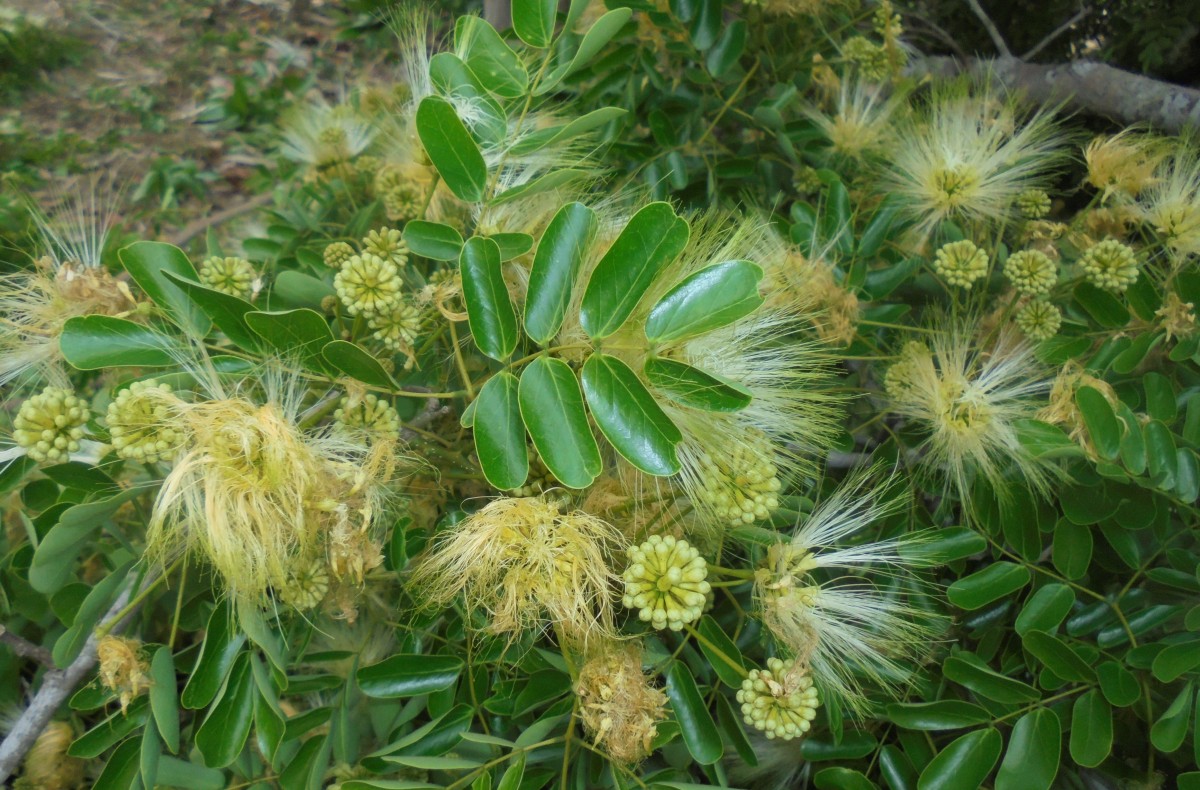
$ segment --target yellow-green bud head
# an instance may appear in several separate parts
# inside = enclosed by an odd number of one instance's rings
[[[423,187],[418,184],[414,183],[399,183],[379,191],[384,203],[385,214],[390,221],[407,221],[415,218],[420,215],[424,201]]]
[[[1062,322],[1062,314],[1058,307],[1045,300],[1033,300],[1024,305],[1016,314],[1014,319],[1021,331],[1031,340],[1038,342],[1046,340],[1057,334]]]
[[[421,314],[418,308],[406,301],[400,299],[387,310],[370,317],[370,326],[374,331],[372,336],[393,352],[406,352],[411,350],[419,334],[421,327]]]
[[[120,458],[144,463],[152,463],[173,458],[183,444],[184,436],[181,425],[177,424],[175,406],[178,402],[169,384],[149,380],[133,383],[118,393],[108,408],[106,418],[110,433],[112,446]]]
[[[402,282],[396,265],[391,261],[369,253],[351,256],[341,267],[334,281],[335,290],[350,315],[362,315],[371,317],[388,312],[401,301]]]
[[[800,195],[804,196],[813,195],[819,193],[824,186],[816,169],[808,165],[801,165],[794,173],[793,182],[793,186]]]
[[[790,740],[804,735],[810,730],[820,703],[811,675],[796,666],[794,661],[770,658],[766,670],[752,670],[742,684],[737,696],[745,722],[763,732],[768,739]]]
[[[1056,263],[1041,251],[1030,249],[1016,252],[1010,255],[1005,263],[1003,273],[1016,290],[1026,295],[1035,296],[1048,294],[1056,283],[1058,274]]]
[[[842,55],[845,60],[855,66],[863,77],[869,80],[878,81],[886,79],[890,73],[890,66],[886,52],[883,47],[875,44],[862,36],[855,36],[846,41],[842,48]]]
[[[404,267],[408,260],[408,249],[399,230],[388,228],[382,228],[376,231],[370,231],[363,241],[363,247],[364,251],[391,262],[399,268]]]
[[[324,264],[332,269],[340,269],[349,259],[355,255],[354,249],[348,242],[340,241],[327,245],[323,253]]]
[[[640,619],[649,623],[656,629],[670,628],[677,631],[700,617],[711,588],[706,580],[708,572],[706,560],[687,541],[655,535],[642,544],[629,550],[630,563],[623,576],[625,587],[623,603],[627,608],[638,609]]]
[[[935,253],[934,270],[950,285],[969,289],[978,280],[987,274],[988,266],[988,255],[969,240],[962,240],[945,244]]]
[[[1136,281],[1138,274],[1137,259],[1134,250],[1122,242],[1112,239],[1108,239],[1097,244],[1090,248],[1079,261],[1080,267],[1089,281],[1094,285],[1105,290],[1118,293],[1122,292]]]
[[[394,438],[399,438],[401,421],[397,410],[389,403],[373,394],[367,394],[359,398],[343,397],[334,413],[334,419],[340,429],[350,433],[365,433]]]
[[[1049,214],[1051,207],[1051,200],[1048,194],[1043,190],[1033,188],[1023,191],[1017,198],[1016,205],[1022,216],[1027,219],[1037,220],[1042,219]]]
[[[70,453],[78,451],[84,434],[83,427],[90,417],[90,411],[86,403],[68,390],[51,386],[26,400],[21,406],[15,419],[13,436],[16,444],[25,450],[28,457],[39,463],[59,463],[68,461]]]
[[[277,588],[277,595],[282,602],[300,611],[311,610],[321,603],[329,589],[329,575],[324,563],[318,560],[298,564],[286,582]]]
[[[782,486],[774,460],[774,451],[769,438],[761,431],[748,429],[745,441],[729,448],[726,455],[716,456],[704,451],[699,457],[699,476],[703,484],[696,494],[718,517],[735,526],[766,520],[779,505],[778,496]]]
[[[203,261],[198,274],[200,282],[217,291],[242,298],[249,298],[253,292],[257,273],[250,261],[237,257],[220,257],[214,256]]]

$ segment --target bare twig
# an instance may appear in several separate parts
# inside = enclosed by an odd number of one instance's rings
[[[24,757],[60,706],[91,670],[97,659],[97,634],[93,630],[77,658],[63,670],[53,669],[44,673],[41,685],[26,709],[21,714],[5,739],[0,744],[0,785],[15,773]],[[119,613],[125,607],[133,592],[133,584],[120,593],[101,622],[106,622]],[[120,631],[133,615],[131,610],[122,622],[116,624],[111,632]],[[144,584],[153,584],[155,579],[145,579]]]
[[[0,644],[6,645],[18,656],[34,660],[47,667],[53,667],[54,663],[51,651],[44,647],[35,644],[7,630],[6,626],[0,625]]]
[[[1045,37],[1021,56],[1022,61],[1030,59],[1060,36],[1089,15],[1092,11],[1091,6],[1083,6],[1076,14]]]
[[[211,227],[218,225],[259,208],[271,202],[274,197],[269,191],[249,199],[242,203],[193,221],[168,238],[169,242],[177,246],[182,246]]]
[[[1006,57],[1011,57],[1012,54],[999,31],[977,0],[966,0],[968,5],[984,27],[1000,54]]]

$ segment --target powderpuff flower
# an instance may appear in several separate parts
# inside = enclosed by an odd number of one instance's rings
[[[999,224],[1008,217],[1023,191],[1041,186],[1065,156],[1063,138],[1050,111],[1042,109],[1029,114],[1020,113],[1011,101],[998,98],[987,85],[967,94],[959,83],[935,88],[922,109],[896,126],[895,141],[880,174],[880,189],[895,196],[921,236],[928,236],[943,220],[955,220],[975,227]]]
[[[886,374],[885,384],[892,412],[913,422],[928,433],[923,445],[925,464],[943,472],[964,500],[968,499],[973,480],[978,476],[998,491],[1004,491],[1006,474],[1012,468],[1034,490],[1045,493],[1053,470],[1046,460],[1034,458],[1019,442],[1017,428],[1019,421],[1034,418],[1050,385],[1034,356],[1032,347],[1010,328],[1001,329],[991,347],[982,347],[973,322],[951,321],[933,333],[931,345],[909,342]]]
[[[610,568],[611,557],[623,547],[619,531],[599,518],[582,511],[563,512],[557,505],[537,497],[505,497],[494,500],[444,532],[425,556],[417,560],[408,585],[432,608],[447,608],[461,593],[468,611],[488,615],[488,632],[515,636],[521,632],[549,625],[573,646],[585,646],[592,640],[614,636],[613,610],[619,578]]]
[[[1200,149],[1193,140],[1183,140],[1157,170],[1155,182],[1142,192],[1138,202],[1140,217],[1158,234],[1167,250],[1179,261],[1189,256],[1200,255]]]
[[[823,112],[813,107],[805,108],[804,113],[829,142],[834,152],[853,159],[862,159],[882,152],[890,138],[892,118],[903,105],[904,94],[890,93],[885,87],[860,80],[842,82],[831,113]]]
[[[836,697],[851,709],[862,713],[868,708],[867,691],[872,687],[896,695],[936,634],[936,620],[919,605],[925,597],[918,587],[901,585],[920,562],[901,551],[920,539],[912,537],[879,541],[861,541],[860,533],[905,506],[904,498],[893,494],[892,478],[879,483],[872,468],[855,472],[794,531],[790,540],[770,547],[764,565],[755,572],[755,590],[763,622],[794,658],[796,672],[810,673],[823,698]],[[867,573],[876,573],[881,583],[868,580]]]
[[[331,104],[323,98],[318,98],[286,115],[282,121],[280,151],[287,158],[321,172],[349,162],[367,150],[377,134],[369,121],[350,104]]]

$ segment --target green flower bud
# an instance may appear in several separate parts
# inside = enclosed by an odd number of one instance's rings
[[[346,242],[335,242],[326,246],[323,255],[324,264],[332,269],[340,269],[340,267],[356,254],[352,246]]]
[[[1021,331],[1031,340],[1038,342],[1046,340],[1057,334],[1062,322],[1062,314],[1058,307],[1045,300],[1033,300],[1024,305],[1016,314],[1014,319]]]
[[[853,64],[864,78],[874,81],[886,80],[890,73],[890,66],[886,52],[883,47],[875,44],[862,36],[855,36],[846,41],[842,48],[842,55],[845,60]]]
[[[214,256],[203,261],[198,274],[200,282],[217,291],[242,298],[249,298],[254,290],[254,283],[257,277],[257,273],[250,261],[236,257],[218,257]]]
[[[390,221],[408,221],[416,218],[420,215],[425,199],[421,186],[414,183],[402,183],[393,186],[379,193],[382,197],[386,216]]]
[[[683,625],[697,620],[701,615],[711,588],[706,579],[708,571],[706,561],[687,541],[655,535],[639,546],[629,549],[630,563],[623,576],[625,584],[624,607],[639,610],[639,619],[650,623],[656,629],[682,630]]]
[[[51,386],[23,402],[14,421],[14,439],[17,445],[25,449],[27,456],[39,463],[59,463],[68,461],[70,453],[78,451],[84,434],[83,427],[90,418],[90,410],[85,402],[67,390]]]
[[[790,740],[802,736],[810,730],[820,703],[817,691],[808,672],[796,668],[794,661],[770,658],[766,670],[752,670],[737,694],[745,722],[763,732],[768,739]]]
[[[393,352],[404,352],[411,351],[421,329],[421,313],[415,306],[406,301],[399,301],[386,310],[370,318],[370,326],[374,331],[372,336]]]
[[[329,589],[329,575],[323,562],[312,561],[294,569],[288,581],[277,589],[277,595],[282,602],[300,611],[311,610],[321,603]]]
[[[359,398],[343,397],[333,415],[339,429],[352,433],[366,433],[395,438],[399,438],[401,421],[397,411],[391,404],[373,394],[367,394]]]
[[[341,267],[334,281],[335,290],[350,315],[363,315],[371,317],[387,312],[400,303],[403,284],[395,264],[390,261],[369,253],[351,256]]]
[[[377,231],[370,231],[363,241],[363,247],[364,251],[391,262],[399,268],[406,265],[408,258],[408,249],[399,230],[388,228],[382,228]]]
[[[1056,263],[1041,251],[1031,249],[1017,252],[1010,255],[1005,263],[1003,271],[1005,276],[1019,292],[1032,296],[1048,294],[1057,281],[1058,272]]]
[[[737,526],[767,519],[779,505],[778,494],[782,487],[773,458],[774,451],[770,441],[763,432],[751,429],[747,432],[746,441],[737,443],[729,448],[725,456],[713,456],[706,452],[699,455],[699,475],[702,485],[698,492],[699,498],[714,511],[717,516]]]
[[[1112,239],[1108,239],[1097,244],[1090,248],[1079,261],[1080,266],[1089,281],[1094,285],[1105,290],[1118,293],[1122,292],[1136,281],[1138,274],[1137,260],[1133,249],[1119,241]]]
[[[969,240],[962,240],[943,245],[935,255],[934,270],[950,285],[970,289],[973,283],[986,275],[989,261],[986,253]]]
[[[1036,220],[1045,218],[1049,213],[1051,208],[1051,199],[1045,191],[1033,188],[1024,191],[1017,197],[1016,206],[1024,218]]]
[[[108,408],[106,418],[113,446],[119,457],[143,463],[152,463],[173,458],[183,443],[184,437],[178,426],[174,425],[174,407],[177,401],[169,384],[150,381],[134,382],[127,388],[118,392]]]

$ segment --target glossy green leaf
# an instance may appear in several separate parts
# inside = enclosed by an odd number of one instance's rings
[[[726,743],[732,744],[740,759],[746,764],[752,766],[758,766],[758,758],[744,728],[742,715],[734,709],[734,705],[726,695],[717,694],[716,699],[718,724],[725,737]]]
[[[529,465],[524,426],[519,403],[519,381],[511,374],[503,370],[485,383],[476,400],[473,427],[475,446],[483,472],[489,483],[499,490],[511,490],[523,485],[528,475]]]
[[[957,729],[979,725],[991,721],[991,714],[983,708],[975,704],[959,700],[939,700],[939,701],[920,703],[894,703],[887,705],[886,711],[888,719],[897,725],[906,729],[924,731],[935,731]]]
[[[335,340],[324,345],[321,350],[322,357],[329,366],[345,375],[374,387],[385,389],[392,389],[396,386],[387,371],[377,359],[355,344],[342,340]]]
[[[52,656],[56,665],[61,668],[65,668],[77,658],[84,648],[93,631],[126,583],[133,560],[127,560],[98,582],[93,585],[81,603],[72,620],[72,625],[56,640],[52,652]]]
[[[222,768],[233,762],[242,751],[249,733],[253,714],[254,688],[248,654],[235,664],[223,694],[194,734],[195,744],[202,756],[206,765],[211,768]]]
[[[872,782],[861,772],[853,769],[842,767],[830,767],[817,772],[813,777],[813,786],[819,790],[876,790],[877,786]]]
[[[973,530],[965,527],[947,527],[931,532],[921,540],[904,543],[897,549],[902,556],[914,562],[937,564],[946,564],[978,554],[987,548],[987,542],[985,538]]]
[[[74,316],[66,321],[59,338],[59,344],[63,357],[74,367],[81,370],[93,370],[118,366],[160,367],[175,364],[176,356],[171,353],[180,347],[175,340],[145,325],[120,318],[100,315]]]
[[[149,716],[149,705],[144,697],[139,697],[132,702],[126,711],[117,710],[104,720],[75,740],[68,748],[67,752],[69,756],[91,759],[95,758],[119,742],[131,733],[146,723]],[[135,749],[135,756],[133,760],[135,773],[138,765]],[[140,748],[140,739],[133,739],[136,744]]]
[[[1028,630],[1022,637],[1023,646],[1058,677],[1068,681],[1091,683],[1096,682],[1096,673],[1089,663],[1064,642],[1053,635],[1041,630]]]
[[[1150,738],[1155,748],[1165,753],[1171,753],[1180,748],[1187,735],[1190,722],[1191,706],[1195,684],[1189,683],[1182,689],[1162,715],[1151,727]]]
[[[1160,373],[1151,371],[1145,374],[1142,380],[1142,384],[1146,394],[1146,409],[1152,418],[1157,419],[1167,424],[1171,424],[1178,416],[1178,409],[1174,386],[1170,379]]]
[[[228,605],[221,603],[214,607],[208,621],[199,658],[180,696],[180,703],[185,708],[194,710],[207,707],[218,694],[247,637],[234,627]]]
[[[327,281],[298,271],[288,270],[279,273],[271,284],[270,299],[273,305],[289,308],[299,308],[303,307],[320,310],[325,298],[337,295],[334,287]]]
[[[571,488],[582,489],[591,484],[603,469],[600,451],[589,425],[580,388],[575,374],[564,361],[544,356],[536,359],[526,367],[521,376],[518,393],[521,415],[540,457],[557,480]]]
[[[168,646],[162,646],[156,650],[150,666],[150,675],[152,682],[149,692],[152,714],[160,735],[170,751],[174,753],[179,751],[180,746],[178,689],[172,652]]]
[[[943,663],[943,673],[945,677],[961,685],[982,697],[1004,703],[1027,703],[1040,699],[1041,695],[1038,690],[1023,682],[997,672],[973,655],[968,653],[960,653],[947,658]]]
[[[248,327],[264,341],[265,345],[282,355],[299,359],[312,369],[323,370],[327,367],[321,350],[336,339],[325,318],[313,310],[302,308],[297,310],[247,313],[245,319]]]
[[[583,328],[593,340],[607,337],[622,326],[662,270],[681,253],[691,233],[687,222],[677,216],[669,203],[648,204],[633,216],[593,271],[582,300],[580,318]]]
[[[653,343],[664,343],[695,336],[727,325],[753,312],[764,302],[757,288],[763,275],[762,269],[749,261],[734,260],[712,265],[692,274],[665,294],[650,311],[645,328],[646,337]]]
[[[530,234],[522,233],[494,233],[486,237],[495,242],[499,249],[502,262],[517,258],[527,253],[533,248],[534,240]]]
[[[1104,761],[1111,751],[1113,740],[1113,724],[1111,708],[1098,690],[1093,689],[1085,693],[1076,700],[1073,707],[1069,748],[1072,759],[1078,764],[1085,767],[1095,767]]]
[[[699,636],[697,643],[720,680],[732,688],[739,689],[745,676],[745,661],[738,647],[711,616],[705,614],[695,627]]]
[[[1083,576],[1091,562],[1093,546],[1093,539],[1090,527],[1076,524],[1066,518],[1061,518],[1056,524],[1054,532],[1052,550],[1052,563],[1068,579],[1077,579]]]
[[[538,344],[545,345],[558,333],[576,285],[585,255],[595,236],[598,225],[595,211],[576,201],[560,208],[548,225],[538,244],[529,278],[528,293],[524,310],[525,332]]]
[[[501,143],[508,132],[508,120],[503,108],[469,66],[453,53],[443,52],[432,56],[429,61],[429,75],[431,83],[439,93],[455,101],[451,102],[459,107],[470,106],[472,110],[464,120],[474,138],[481,143],[493,145]]]
[[[210,328],[209,321],[180,287],[165,277],[168,272],[193,281],[198,281],[198,274],[185,253],[176,246],[162,242],[138,241],[120,250],[117,255],[123,266],[141,290],[183,328],[189,330],[197,337],[206,336]]]
[[[716,412],[730,412],[739,410],[749,405],[753,397],[752,393],[740,385],[715,376],[699,369],[675,360],[660,358],[647,358],[643,370],[651,385],[676,402],[689,407]]]
[[[739,19],[727,25],[713,46],[707,54],[705,63],[708,70],[714,77],[721,78],[736,64],[744,51],[747,34],[747,28],[745,20]]]
[[[1059,626],[1070,612],[1076,600],[1074,591],[1065,584],[1052,583],[1039,588],[1026,602],[1017,616],[1014,625],[1016,632],[1022,636],[1030,630],[1037,630],[1051,632]]]
[[[476,202],[482,200],[487,179],[487,166],[477,145],[448,101],[438,96],[427,96],[421,101],[416,114],[417,132],[429,158],[448,187],[457,197],[468,202]]]
[[[681,466],[676,454],[676,445],[682,438],[680,431],[661,409],[633,371],[620,359],[602,354],[593,354],[584,365],[582,373],[583,391],[594,419],[604,436],[624,458],[647,474],[665,476],[678,472]]]
[[[522,97],[528,87],[529,77],[518,56],[489,23],[480,17],[462,16],[456,22],[454,38],[456,51],[489,90],[498,96],[506,98]]]
[[[1141,698],[1141,688],[1135,675],[1116,661],[1109,660],[1101,664],[1097,669],[1100,688],[1105,698],[1111,705],[1119,707],[1128,707]]]
[[[188,790],[223,790],[227,785],[224,773],[219,770],[210,768],[165,755],[159,759],[157,774],[158,786]]]
[[[957,580],[947,588],[947,596],[952,603],[961,608],[969,610],[977,609],[1022,589],[1030,580],[1030,571],[1025,567],[1008,561],[998,561],[990,564],[981,570]]]
[[[1148,471],[1155,484],[1163,488],[1173,488],[1178,470],[1178,457],[1174,440],[1169,429],[1162,423],[1155,419],[1145,424],[1143,429],[1146,447]]]
[[[527,752],[522,751],[511,761],[507,769],[505,770],[496,786],[496,790],[519,790],[524,774],[527,756]]]
[[[50,594],[61,588],[71,576],[75,568],[75,560],[85,542],[104,525],[105,521],[123,505],[143,493],[144,489],[131,487],[104,499],[70,506],[60,513],[56,522],[42,538],[35,551],[28,572],[28,581],[35,590],[44,594]]]
[[[162,743],[156,727],[151,726],[143,727],[140,749],[140,776],[143,786],[152,788],[157,786],[158,765],[162,754]]]
[[[557,0],[513,0],[511,7],[513,29],[521,40],[532,47],[543,48],[548,47],[553,38],[556,14],[558,6]]]
[[[1116,328],[1123,327],[1130,319],[1130,314],[1118,298],[1111,294],[1087,282],[1078,284],[1073,292],[1076,300],[1093,319],[1102,326],[1106,328]]]
[[[666,673],[666,691],[686,746],[693,758],[702,765],[712,765],[723,756],[724,748],[719,732],[690,671],[682,661],[672,661]]]
[[[995,786],[996,790],[1048,790],[1052,785],[1059,768],[1062,744],[1062,733],[1058,716],[1051,710],[1043,708],[1027,713],[1018,719],[1013,728],[1008,747],[997,774]]]
[[[449,225],[421,220],[410,220],[404,225],[403,238],[410,251],[422,257],[440,261],[458,260],[464,241],[458,230]]]
[[[919,790],[979,790],[998,760],[1003,746],[1003,739],[998,730],[988,728],[970,732],[957,738],[940,751],[921,773],[918,783]]]
[[[1152,671],[1155,678],[1162,683],[1169,683],[1200,666],[1200,639],[1193,639],[1169,645],[1156,655],[1152,664]]]
[[[1122,432],[1121,425],[1104,395],[1094,388],[1086,385],[1078,388],[1075,399],[1082,415],[1090,437],[1097,451],[1105,459],[1114,459],[1119,455]]]
[[[258,335],[251,330],[245,320],[245,314],[257,310],[252,304],[236,296],[209,288],[191,279],[166,271],[164,277],[185,292],[189,297],[222,333],[242,349],[253,351],[259,349],[262,344]]]
[[[140,766],[141,739],[133,736],[119,745],[109,757],[108,761],[93,785],[93,790],[129,790],[134,787],[138,777]]]
[[[472,336],[482,352],[496,360],[504,360],[512,354],[518,339],[517,319],[503,276],[500,251],[496,242],[484,237],[473,237],[464,244],[459,262],[464,298],[467,308]]]
[[[630,19],[633,10],[627,8],[618,8],[607,12],[589,28],[570,57],[561,61],[542,81],[536,89],[538,95],[551,91],[566,77],[587,65]]]
[[[355,678],[360,690],[369,697],[386,699],[409,697],[429,694],[449,687],[456,681],[464,666],[462,659],[450,656],[436,655],[396,654],[381,662],[361,668],[357,671]]]

